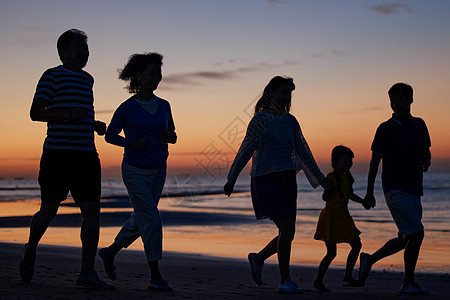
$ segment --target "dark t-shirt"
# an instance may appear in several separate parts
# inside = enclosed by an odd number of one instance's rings
[[[423,188],[422,184],[423,178],[423,172],[421,162],[427,150],[431,145],[430,137],[425,122],[420,118],[411,117],[410,121],[403,123],[395,119],[395,114],[390,119],[380,124],[376,132],[372,145],[371,150],[381,155],[383,168],[382,175],[382,183],[384,192],[386,193],[392,190],[400,190],[415,195],[423,196]]]

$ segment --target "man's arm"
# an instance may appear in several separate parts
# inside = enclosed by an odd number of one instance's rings
[[[30,111],[30,118],[34,121],[48,122],[51,121],[65,121],[82,120],[88,116],[88,109],[82,108],[78,108],[59,110],[51,110],[47,109],[48,105],[48,101],[43,99],[39,98],[32,101],[32,105]]]
[[[374,189],[374,185],[379,166],[381,159],[381,155],[376,152],[372,152],[372,155],[368,174],[367,189],[367,193],[365,194],[372,195],[373,195]]]
[[[421,162],[422,171],[425,172],[427,172],[431,164],[431,153],[429,148],[426,148],[424,152],[425,152],[423,158]]]
[[[367,190],[366,195],[364,198],[364,202],[367,203],[363,206],[367,209],[375,206],[376,201],[374,195],[374,188],[375,180],[377,175],[378,169],[381,159],[381,155],[373,150],[368,175],[367,186]]]

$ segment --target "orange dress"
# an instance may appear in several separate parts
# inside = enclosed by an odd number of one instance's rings
[[[322,240],[331,243],[336,243],[349,242],[358,237],[361,233],[357,228],[348,210],[348,204],[349,198],[353,192],[352,184],[350,180],[347,176],[335,175],[340,176],[342,196],[339,195],[337,188],[335,190],[330,198],[326,203],[325,208],[321,211],[318,222],[315,234],[313,239]],[[334,173],[328,173],[327,178],[333,181],[337,187],[337,185]]]

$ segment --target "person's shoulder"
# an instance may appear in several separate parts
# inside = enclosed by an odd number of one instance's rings
[[[86,80],[92,83],[94,82],[94,79],[92,75],[86,71],[82,69],[81,71],[77,72],[69,70],[63,66],[62,65],[57,67],[59,71],[64,72],[68,75],[66,76],[77,78],[81,78],[84,80]]]
[[[53,76],[56,73],[61,71],[61,65],[53,67],[46,69],[43,73],[43,75],[49,76]]]
[[[336,184],[337,180],[336,179],[336,174],[332,171],[333,172],[329,172],[326,176],[326,178],[330,180]]]
[[[390,117],[390,118],[382,122],[380,125],[386,125],[395,124],[399,122],[397,121],[392,117]]]
[[[424,120],[422,118],[418,117],[413,117],[414,122],[421,125],[426,126],[426,124]]]
[[[289,113],[287,113],[283,115],[290,120],[298,124],[299,123],[296,117],[293,115]]]
[[[265,118],[267,118],[268,114],[265,112],[258,112],[254,114],[251,119],[251,123],[253,121],[261,120]]]
[[[84,70],[82,70],[79,72],[72,71],[66,68],[62,65],[58,65],[58,66],[47,69],[46,72],[54,76],[61,76],[65,78],[73,77],[76,78],[83,78],[83,80],[87,80],[91,82],[94,82],[94,78],[91,74]]]
[[[135,102],[136,104],[135,98],[136,97],[132,96],[131,97],[122,102],[119,106],[118,109],[122,109],[132,106]]]
[[[397,121],[395,121],[392,117],[384,121],[379,124],[378,129],[383,129],[388,128],[396,124],[398,124]]]
[[[254,114],[248,123],[248,127],[251,128],[263,128],[266,121],[266,113],[262,112],[258,112]]]
[[[289,122],[291,127],[292,125],[293,127],[297,129],[296,130],[300,128],[300,125],[296,117],[293,115],[289,113],[287,113],[283,115]]]
[[[124,101],[123,101],[121,105],[130,105],[136,103],[137,103],[136,100],[135,95],[133,95],[127,99]]]
[[[169,107],[170,109],[170,103],[169,101],[159,97],[155,95],[156,98],[158,102],[163,104],[164,105]]]
[[[92,75],[88,72],[84,70],[82,70],[81,74],[84,76],[88,77],[90,80],[94,81],[94,79]]]
[[[60,71],[62,69],[62,65],[58,65],[58,66],[51,67],[46,70],[45,72],[49,72]]]
[[[169,102],[169,101],[166,100],[155,95],[156,101],[158,101],[158,106],[160,106],[166,112],[171,114],[171,106]]]

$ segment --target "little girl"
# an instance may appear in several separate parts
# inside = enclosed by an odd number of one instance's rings
[[[349,243],[352,248],[348,255],[345,274],[343,281],[348,283],[343,286],[358,286],[358,281],[352,277],[352,272],[362,246],[359,236],[361,232],[356,227],[348,209],[348,203],[349,199],[364,205],[364,200],[353,193],[352,185],[354,180],[350,172],[353,162],[354,154],[351,149],[341,145],[333,148],[331,158],[333,171],[326,176],[335,184],[334,188],[329,190],[325,190],[322,197],[327,204],[320,214],[314,239],[324,241],[327,249],[327,253],[320,263],[316,279],[313,283],[314,287],[320,292],[330,292],[323,283],[323,279],[326,272],[333,259],[336,257],[336,244],[344,242]]]

